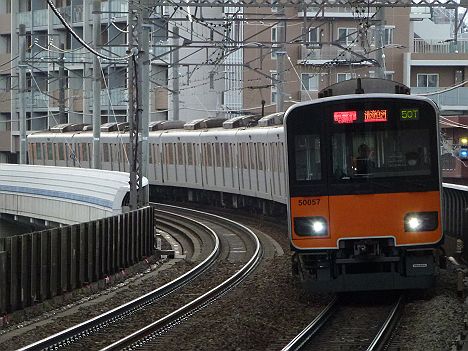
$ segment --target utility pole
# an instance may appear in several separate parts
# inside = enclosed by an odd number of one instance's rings
[[[179,28],[175,25],[173,28],[173,44],[175,48],[172,54],[173,81],[173,90],[172,94],[173,104],[173,120],[175,121],[179,120],[179,95],[180,97],[179,88],[179,32]]]
[[[284,46],[286,34],[285,32],[284,7],[280,6],[277,11],[277,14],[279,18],[277,29],[277,41],[280,43],[276,52],[277,70],[277,80],[276,85],[277,89],[276,108],[276,112],[283,112],[284,110],[284,60],[286,53]]]
[[[26,164],[27,161],[26,156],[26,108],[25,104],[26,92],[26,64],[25,60],[26,52],[26,30],[24,24],[19,24],[19,39],[20,61],[18,66],[19,68],[19,89],[20,95],[19,106],[20,114],[19,118],[20,136],[20,164]]]
[[[101,116],[101,74],[99,57],[97,55],[93,55],[93,141],[92,164],[92,168],[99,169],[101,168],[100,147],[100,138]],[[100,15],[101,5],[99,0],[95,0],[93,3],[93,37],[94,49],[99,52],[100,39],[101,33],[101,22]]]
[[[90,63],[92,54],[88,52],[84,55],[83,62],[83,123],[92,124],[91,110],[91,106],[92,82],[92,68]],[[94,8],[94,0],[83,0],[83,38],[85,42],[90,43],[92,39],[92,23],[91,21],[92,11]]]
[[[129,108],[128,112],[130,152],[129,158],[130,166],[130,200],[129,205],[131,210],[137,209],[139,205],[143,204],[146,200],[145,195],[142,190],[142,155],[141,146],[142,126],[143,90],[139,82],[143,79],[141,66],[142,54],[139,50],[139,45],[141,41],[143,21],[142,9],[142,5],[141,1],[136,0],[129,2],[128,27],[128,51],[130,55],[128,69],[128,92]]]
[[[149,145],[148,141],[149,135],[149,121],[150,109],[149,86],[150,79],[148,79],[150,72],[149,65],[150,67],[149,50],[149,34],[151,30],[150,25],[142,23],[141,30],[141,50],[138,57],[139,68],[141,71],[139,72],[138,83],[141,88],[141,103],[142,113],[141,117],[142,133],[142,145],[141,143],[142,155],[141,161],[142,169],[142,176],[147,178],[147,171],[149,160],[148,154],[149,152]],[[142,0],[143,9],[140,17],[142,21],[148,17],[149,0]]]
[[[65,47],[63,43],[61,43],[60,46],[61,52],[60,50],[59,59],[59,117],[58,124],[62,124],[67,123],[67,120],[65,112],[65,73],[64,66],[65,62],[64,57],[64,53]]]
[[[376,32],[376,36],[375,40],[376,44],[376,60],[379,65],[376,69],[376,78],[385,78],[385,71],[384,69],[385,65],[384,46],[385,24],[385,8],[382,6],[377,9],[376,19],[377,21],[375,28]]]

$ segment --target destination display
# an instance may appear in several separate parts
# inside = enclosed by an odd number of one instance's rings
[[[333,120],[335,124],[341,124],[364,123],[383,122],[387,122],[388,118],[388,109],[369,109],[371,110],[355,111],[335,111],[333,114]]]

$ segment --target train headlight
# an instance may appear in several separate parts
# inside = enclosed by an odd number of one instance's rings
[[[294,230],[297,235],[301,236],[305,236],[324,237],[328,236],[328,229],[327,220],[323,217],[316,216],[314,217],[294,217]]]
[[[431,231],[435,230],[438,226],[438,212],[412,212],[414,213],[409,213],[405,215],[404,221],[405,231],[408,232],[414,232]]]

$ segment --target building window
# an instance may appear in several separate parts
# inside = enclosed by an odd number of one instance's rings
[[[276,103],[277,99],[277,80],[278,76],[276,72],[277,71],[270,71],[271,81],[271,103]]]
[[[384,79],[390,80],[394,80],[394,71],[385,71],[384,74]],[[374,71],[369,71],[369,77],[372,78],[376,78],[376,72]]]
[[[276,26],[271,28],[271,42],[273,43],[277,43],[278,41],[278,29]],[[276,48],[277,44],[273,44],[273,46],[271,54],[271,59],[276,60],[277,55],[276,54]]]
[[[417,87],[438,87],[439,85],[439,75],[437,74],[417,74]]]
[[[318,90],[318,75],[315,74],[303,73],[301,75],[301,85],[300,90],[305,91],[314,91]]]
[[[338,42],[339,44],[344,46],[348,46],[352,45],[356,43],[357,36],[357,32],[355,28],[338,28]]]
[[[337,82],[341,82],[344,81],[349,80],[356,77],[356,74],[354,73],[338,73],[337,76]]]
[[[319,45],[320,41],[320,32],[319,28],[309,28],[307,39],[309,48],[310,46],[314,47]]]
[[[389,45],[394,43],[394,27],[386,27],[384,30],[383,45]]]

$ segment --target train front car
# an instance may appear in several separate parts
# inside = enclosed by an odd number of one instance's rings
[[[289,179],[289,196],[288,209],[290,238],[293,251],[293,271],[312,291],[348,291],[424,288],[432,286],[437,271],[438,249],[442,243],[439,156],[438,110],[430,99],[393,94],[363,94],[339,96],[293,106],[286,112],[285,123]]]

